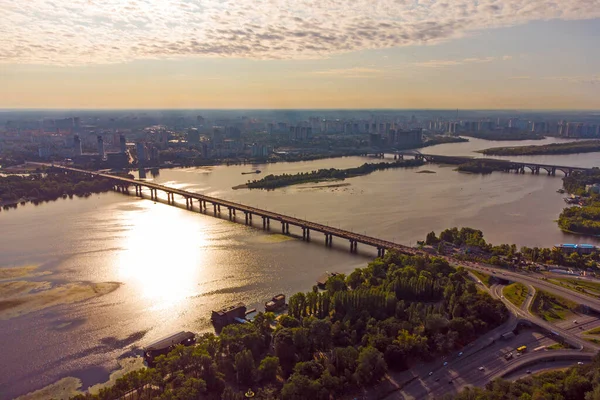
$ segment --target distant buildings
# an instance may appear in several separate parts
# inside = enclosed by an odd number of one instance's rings
[[[105,155],[104,141],[102,136],[98,134],[97,139],[97,151],[100,158],[100,159],[104,159]]]
[[[187,134],[187,140],[188,144],[196,146],[200,143],[200,134],[197,128],[189,128]]]
[[[73,156],[77,157],[82,155],[82,144],[79,135],[74,135],[73,142]]]

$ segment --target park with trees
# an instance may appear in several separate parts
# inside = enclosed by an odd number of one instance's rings
[[[417,167],[424,164],[424,160],[411,159],[407,160],[399,160],[392,162],[366,163],[358,167],[343,169],[321,169],[316,171],[306,172],[302,172],[295,174],[268,175],[261,179],[250,181],[246,184],[233,188],[266,189],[274,189],[287,186],[308,183],[314,183],[326,181],[341,180],[348,178],[370,174],[370,173],[389,169]]]
[[[55,200],[61,197],[71,196],[87,196],[93,193],[99,193],[112,190],[113,185],[109,179],[98,177],[84,177],[59,171],[53,171],[49,169],[44,169],[29,174],[0,176],[0,204],[16,204],[19,202],[27,201],[38,202]]]
[[[158,357],[156,367],[127,373],[112,386],[94,394],[79,395],[76,399],[113,399],[126,395],[132,399],[211,399],[242,400],[248,392],[258,399],[311,400],[339,398],[360,392],[384,379],[388,371],[401,371],[453,352],[506,321],[508,312],[502,303],[479,291],[462,268],[454,269],[445,260],[435,257],[409,256],[390,252],[361,269],[357,269],[347,276],[337,275],[328,280],[325,292],[315,288],[307,293],[298,293],[290,297],[288,313],[277,318],[271,313],[260,313],[249,323],[226,326],[218,336],[211,333],[202,334],[194,347],[177,346],[167,355]]]
[[[598,268],[598,263],[600,259],[600,253],[594,251],[589,254],[580,254],[576,252],[569,254],[565,254],[558,248],[544,248],[523,246],[519,248],[514,244],[504,244],[496,245],[486,242],[482,231],[467,227],[459,228],[454,227],[443,231],[437,236],[435,232],[428,233],[424,244],[432,247],[435,252],[446,255],[450,254],[458,260],[479,262],[507,268],[519,267],[524,264],[544,264],[570,267],[581,270],[590,268],[594,270]]]

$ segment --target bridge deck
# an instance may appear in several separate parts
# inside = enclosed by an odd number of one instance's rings
[[[350,240],[375,247],[388,250],[395,250],[402,253],[409,254],[417,254],[416,250],[410,247],[384,240],[353,232],[305,220],[274,212],[234,202],[170,187],[153,183],[102,173],[78,169],[71,167],[41,164],[47,166],[57,168],[73,172],[110,179],[121,184],[135,185],[145,187],[179,195],[185,198],[208,202],[212,204],[234,209],[296,226]]]

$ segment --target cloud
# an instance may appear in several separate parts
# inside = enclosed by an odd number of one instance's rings
[[[331,69],[327,70],[315,71],[311,74],[323,76],[328,76],[342,78],[366,78],[381,74],[383,71],[378,69],[361,67],[353,67],[355,68],[337,69]]]
[[[561,81],[570,83],[575,84],[590,84],[594,85],[596,84],[600,84],[600,75],[591,75],[587,76],[559,76],[545,77],[544,79],[548,80],[557,81]]]
[[[72,65],[124,62],[139,59],[156,59],[190,57],[230,57],[260,59],[295,59],[328,57],[334,54],[363,50],[436,43],[463,36],[471,31],[521,24],[534,20],[563,19],[588,19],[600,17],[600,0],[446,0],[432,1],[382,0],[72,0],[28,0],[24,1],[0,0],[0,62]]]
[[[457,66],[467,64],[473,64],[488,63],[499,59],[495,57],[486,57],[484,58],[467,58],[459,60],[432,60],[421,62],[417,62],[413,63],[414,66],[428,68],[441,68],[453,66]]]

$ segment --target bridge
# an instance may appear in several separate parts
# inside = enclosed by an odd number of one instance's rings
[[[252,225],[253,217],[262,218],[262,229],[269,230],[272,221],[281,224],[281,234],[290,234],[290,225],[301,228],[303,241],[311,242],[311,232],[318,232],[324,235],[325,245],[331,248],[333,241],[333,237],[348,240],[350,251],[356,253],[359,243],[376,248],[379,256],[383,256],[386,251],[390,250],[409,255],[415,255],[419,253],[416,249],[392,242],[337,228],[250,206],[166,186],[108,174],[64,166],[36,163],[36,164],[70,173],[80,174],[91,177],[100,177],[112,181],[114,191],[130,194],[129,190],[133,187],[137,196],[144,198],[144,190],[152,200],[158,200],[158,191],[166,193],[168,204],[175,205],[175,196],[185,199],[187,210],[194,210],[194,203],[198,201],[199,211],[205,214],[209,214],[212,207],[212,213],[215,217],[219,217],[227,211],[229,220],[237,222],[237,215],[243,213],[245,225]]]
[[[443,164],[462,164],[472,162],[484,162],[506,172],[513,172],[524,174],[528,168],[532,174],[539,174],[541,169],[546,171],[548,175],[555,176],[557,171],[562,172],[566,177],[577,171],[590,171],[592,168],[542,164],[523,162],[517,162],[508,160],[493,158],[479,158],[459,156],[454,156],[427,154],[421,153],[417,151],[411,152],[400,152],[394,153],[400,157],[411,156],[417,159],[432,163]]]

